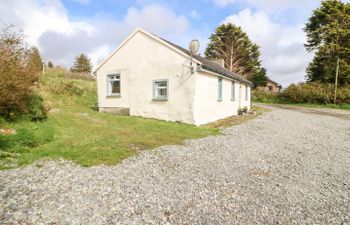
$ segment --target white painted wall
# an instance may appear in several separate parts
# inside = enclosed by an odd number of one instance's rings
[[[228,78],[223,78],[223,82],[222,101],[218,101],[218,76],[208,73],[203,72],[199,72],[196,78],[196,88],[194,102],[194,116],[196,125],[201,125],[231,116],[237,115],[238,108],[246,106],[250,108],[250,97],[248,101],[244,101],[244,91],[242,87],[240,91],[240,86],[245,86],[235,81],[235,100],[232,102],[231,97],[232,80],[226,79]],[[238,96],[242,96],[241,98]]]
[[[136,32],[134,36],[121,48],[97,71],[98,90],[99,108],[118,107],[123,107],[130,108],[130,115],[135,116],[141,116],[151,118],[155,118],[170,121],[177,121],[194,124],[193,111],[193,102],[195,86],[195,75],[192,75],[188,66],[190,61],[182,55],[178,53],[141,32]],[[153,81],[158,79],[169,79],[169,101],[153,101]],[[107,97],[107,87],[106,76],[112,72],[120,72],[121,76],[121,97]]]

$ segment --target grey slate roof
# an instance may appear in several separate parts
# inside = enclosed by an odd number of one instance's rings
[[[194,55],[193,58],[194,58],[200,62],[202,63],[202,68],[221,75],[238,81],[248,85],[250,86],[254,86],[253,83],[241,76],[223,67],[218,64],[213,62],[208,59],[205,58],[198,55]],[[164,39],[160,38],[161,39],[179,50],[190,56],[190,52],[186,49],[183,48]]]

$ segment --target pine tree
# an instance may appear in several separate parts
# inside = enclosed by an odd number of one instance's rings
[[[50,60],[47,64],[48,69],[49,68],[53,68],[54,66],[54,65]]]
[[[309,19],[304,29],[307,35],[307,44],[305,44],[306,49],[311,52],[316,52],[313,60],[309,65],[307,69],[307,81],[319,81],[325,83],[334,83],[335,79],[335,72],[338,57],[340,61],[339,85],[350,84],[350,3],[344,3],[339,0],[326,0],[322,2],[320,7],[315,10]]]
[[[267,73],[265,68],[261,67],[261,69],[257,72],[251,74],[248,78],[255,86],[255,87],[259,86],[262,87],[266,86],[266,85],[268,78]]]
[[[33,73],[38,73],[42,71],[43,69],[43,62],[38,49],[39,48],[33,47],[28,50],[28,65],[27,63],[28,70],[32,72]]]
[[[92,67],[91,62],[89,58],[83,54],[81,54],[75,58],[75,61],[73,67],[71,69],[72,72],[83,73],[83,72],[90,73],[91,73]]]
[[[256,85],[266,84],[267,78],[266,74],[266,70],[261,67],[260,54],[259,48],[257,44],[253,43],[249,38],[247,34],[243,31],[241,27],[240,27],[230,23],[226,24],[223,24],[216,28],[215,32],[210,36],[210,41],[205,51],[205,56],[210,59],[224,59],[225,63],[225,67],[230,70],[249,79]]]

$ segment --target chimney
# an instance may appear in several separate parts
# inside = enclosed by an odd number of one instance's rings
[[[222,59],[211,59],[212,62],[217,64],[225,68],[225,60],[221,58]]]

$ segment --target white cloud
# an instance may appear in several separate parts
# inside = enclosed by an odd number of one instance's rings
[[[81,3],[79,4],[84,4],[85,5],[90,4],[90,0],[72,0],[70,1]]]
[[[235,4],[239,3],[262,9],[265,11],[278,11],[293,8],[309,8],[309,6],[314,6],[318,5],[321,0],[314,0],[310,1],[300,0],[251,0],[212,0],[214,4],[219,5],[217,6],[223,7],[227,6],[231,4]]]
[[[32,45],[36,45],[42,53],[44,59],[52,61],[56,64],[68,66],[72,65],[75,56],[81,53],[89,54],[94,64],[101,60],[135,28],[140,27],[158,35],[169,36],[178,36],[187,30],[189,25],[186,17],[175,14],[172,10],[157,4],[150,5],[139,8],[132,7],[128,9],[127,13],[122,20],[117,21],[101,16],[96,16],[82,20],[73,20],[69,17],[67,12],[60,0],[46,0],[42,1],[34,0],[29,0],[25,1],[6,1],[6,4],[0,4],[0,14],[2,19],[7,23],[16,24],[24,33],[28,42]]]
[[[133,29],[137,27],[140,27],[150,31],[162,34],[180,34],[187,30],[189,25],[187,20],[184,16],[180,16],[176,15],[173,11],[160,5],[155,4],[146,6],[139,10],[139,9],[132,7],[129,9],[127,14],[123,21],[118,24],[124,28]]]
[[[223,7],[236,2],[236,0],[213,0],[214,3],[219,6]]]
[[[313,55],[305,51],[303,44],[307,41],[305,35],[302,29],[303,25],[291,26],[283,25],[272,21],[266,13],[260,12],[252,13],[250,9],[245,9],[236,14],[227,17],[223,22],[224,23],[230,22],[242,27],[244,31],[248,33],[249,37],[261,47],[262,59],[262,65],[266,68],[271,79],[281,82],[284,86],[289,83],[303,81],[305,74],[305,70]]]

